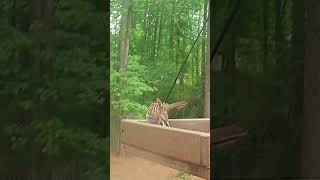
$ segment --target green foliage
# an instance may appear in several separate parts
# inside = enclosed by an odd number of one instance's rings
[[[216,117],[213,127],[227,126],[235,123],[248,130],[249,134],[235,146],[216,152],[215,157],[217,165],[216,178],[230,178],[234,177],[249,178],[264,178],[268,177],[279,178],[297,177],[299,159],[298,155],[299,143],[298,133],[299,123],[302,113],[302,109],[299,105],[302,92],[303,82],[301,76],[304,67],[294,57],[295,46],[291,37],[296,35],[292,25],[295,20],[291,9],[293,1],[286,1],[285,6],[281,0],[281,11],[277,14],[276,5],[277,1],[260,1],[242,3],[241,9],[234,22],[220,49],[221,56],[216,59],[213,77],[215,82],[211,86],[213,99],[212,112]],[[225,23],[225,16],[230,14],[232,1],[219,1],[213,5],[215,10],[212,27],[215,33],[220,33]],[[235,62],[234,70],[221,66],[229,63],[233,61]],[[232,51],[236,52],[234,58],[229,56]]]
[[[204,1],[188,1],[184,2],[176,1],[154,1],[134,0],[130,2],[133,10],[133,20],[129,38],[129,53],[127,71],[125,78],[126,83],[122,88],[120,83],[119,64],[119,58],[118,54],[119,46],[119,37],[121,14],[126,11],[127,6],[115,1],[111,1],[111,24],[112,30],[110,35],[111,39],[111,105],[112,111],[120,116],[137,119],[145,119],[145,114],[150,103],[156,99],[157,97],[164,101],[179,70],[201,28],[203,19],[203,7]],[[207,39],[204,37],[202,42],[201,37],[192,52],[182,73],[168,101],[169,103],[181,100],[187,100],[189,104],[186,110],[169,115],[172,117],[182,118],[194,118],[203,116],[202,98],[203,90],[203,73],[204,65],[202,61],[201,43]],[[195,71],[195,66],[198,66],[198,72]],[[173,15],[175,19],[174,25],[172,19]],[[170,46],[171,39],[173,44]],[[173,56],[169,56],[172,52]]]
[[[148,69],[143,65],[138,62],[140,57],[136,56],[130,56],[128,61],[128,70],[126,79],[127,83],[125,87],[121,88],[119,86],[119,73],[112,69],[111,72],[111,87],[113,87],[110,92],[113,98],[115,99],[120,97],[120,94],[127,98],[121,101],[122,102],[112,101],[111,105],[115,108],[117,107],[122,109],[126,113],[130,113],[137,118],[144,118],[144,112],[147,112],[148,105],[140,103],[137,99],[142,99],[141,97],[146,93],[154,91],[154,88],[148,85],[144,79],[144,75],[149,73]]]
[[[51,156],[56,156],[57,158],[66,159],[75,158],[80,156],[84,157],[99,156],[106,153],[107,145],[106,140],[97,136],[97,134],[88,131],[84,129],[78,128],[65,128],[65,124],[61,120],[57,119],[46,121],[33,121],[28,128],[19,126],[15,124],[9,125],[5,127],[5,132],[7,136],[11,137],[12,150],[16,150],[20,148],[23,148],[27,141],[28,141],[36,146],[41,147],[41,152],[46,153]],[[24,137],[28,136],[28,132],[35,135],[32,139],[27,139]]]
[[[189,173],[180,172],[175,176],[180,180],[192,180],[192,175],[188,174]]]
[[[50,168],[61,166],[68,160],[79,160],[82,165],[83,173],[79,176],[87,176],[93,179],[105,179],[106,158],[108,154],[108,144],[106,128],[105,103],[107,99],[108,84],[106,84],[109,71],[105,67],[106,27],[106,14],[105,9],[99,2],[82,0],[55,1],[54,4],[51,25],[46,27],[41,21],[31,24],[27,18],[31,17],[29,10],[32,1],[6,1],[0,2],[0,69],[0,86],[1,106],[8,105],[1,111],[1,127],[5,127],[3,132],[8,141],[1,142],[0,149],[10,145],[11,151],[3,150],[0,159],[9,164],[7,170],[12,172],[17,165],[23,170],[39,171],[36,166],[45,163]],[[26,163],[27,161],[34,162],[33,165]],[[39,51],[39,57],[35,52]]]

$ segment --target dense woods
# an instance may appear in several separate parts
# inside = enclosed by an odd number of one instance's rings
[[[319,146],[315,139],[319,139],[319,86],[319,69],[318,57],[319,51],[319,35],[314,32],[319,32],[319,1],[280,0],[270,1],[258,0],[256,1],[242,1],[239,12],[233,22],[211,66],[213,79],[212,84],[212,97],[211,122],[212,128],[226,126],[232,124],[237,124],[249,131],[248,135],[232,146],[221,149],[213,149],[213,160],[217,178],[300,178],[319,178],[319,158],[318,154]],[[231,13],[236,1],[228,1],[216,0],[211,6],[211,41],[215,43],[225,24],[227,18]]]
[[[107,87],[108,73],[105,60],[107,41],[106,2],[81,0],[67,0],[63,1],[45,0],[41,1],[37,0],[30,1],[22,0],[2,0],[0,4],[0,94],[1,114],[0,121],[1,125],[0,138],[0,173],[2,177],[6,175],[16,179],[48,179],[52,178],[77,179],[106,179],[106,163],[108,143],[106,137],[107,131],[107,110],[108,94]]]
[[[194,118],[208,116],[210,111],[209,103],[210,87],[209,79],[210,73],[209,63],[205,64],[208,58],[207,48],[208,44],[207,33],[208,1],[170,1],[166,0],[156,1],[132,0],[128,1],[111,1],[111,30],[110,34],[111,56],[111,89],[110,93],[111,97],[111,151],[119,151],[119,131],[120,119],[125,118],[139,119],[144,120],[149,105],[158,98],[164,102],[183,62],[187,56],[202,27],[205,26],[203,31],[200,36],[187,61],[167,102],[172,103],[180,100],[184,100],[188,102],[187,108],[168,115],[172,118]],[[205,87],[207,90],[207,106],[204,105]]]

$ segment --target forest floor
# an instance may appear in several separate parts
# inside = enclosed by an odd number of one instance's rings
[[[189,175],[184,174],[176,170],[156,163],[140,158],[132,156],[120,156],[110,155],[110,174],[111,180],[204,180],[204,179],[197,177]]]

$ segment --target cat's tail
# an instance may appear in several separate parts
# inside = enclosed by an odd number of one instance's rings
[[[166,109],[168,112],[176,109],[180,109],[185,107],[188,103],[185,101],[181,101],[177,102],[170,104],[165,103],[164,105]]]

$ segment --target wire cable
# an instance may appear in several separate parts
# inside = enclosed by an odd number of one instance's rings
[[[167,96],[164,102],[168,102],[167,101],[175,85],[177,80],[183,69],[189,56],[190,56],[191,52],[200,36],[204,28],[205,27],[208,20],[208,18],[207,18],[197,37],[192,46],[189,52],[182,65],[173,83]]]
[[[211,52],[210,61],[211,64],[213,60],[223,40],[228,31],[229,30],[232,23],[234,19],[240,8],[239,9],[241,2],[240,4],[240,0],[237,0],[236,5],[235,5],[233,10],[230,16],[227,20],[226,24],[222,32],[217,41],[216,45],[214,47],[213,51]]]

